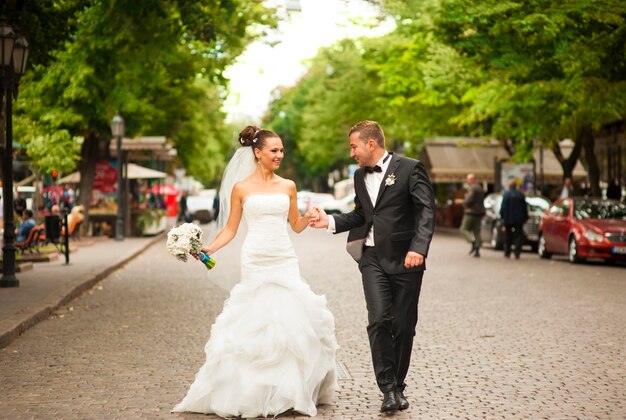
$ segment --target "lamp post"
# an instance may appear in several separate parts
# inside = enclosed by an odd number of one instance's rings
[[[122,159],[122,149],[121,145],[124,134],[124,120],[117,111],[111,122],[111,130],[113,135],[117,140],[117,155],[118,177],[118,196],[115,240],[120,241],[124,240],[124,226],[123,203],[123,182]]]
[[[3,260],[3,271],[0,280],[0,287],[19,287],[19,281],[15,275],[16,270],[15,227],[13,221],[13,179],[12,154],[13,150],[12,139],[12,101],[17,95],[19,80],[24,73],[28,56],[28,43],[24,37],[16,34],[12,27],[4,22],[0,21],[0,80],[2,87],[0,98],[5,100],[5,125],[6,129],[4,158],[2,162],[4,178],[3,183],[3,217],[4,223]]]

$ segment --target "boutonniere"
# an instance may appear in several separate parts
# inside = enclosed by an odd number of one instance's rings
[[[394,185],[396,178],[395,174],[391,173],[393,174],[388,175],[385,181],[385,185],[388,186]]]

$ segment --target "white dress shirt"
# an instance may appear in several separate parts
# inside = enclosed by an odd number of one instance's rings
[[[364,180],[367,191],[373,206],[375,207],[377,198],[383,179],[391,160],[387,158],[390,154],[385,151],[384,155],[381,158],[376,165],[382,168],[381,172],[365,173]],[[365,246],[373,246],[375,245],[374,241],[373,226],[369,230],[365,243]],[[336,229],[334,219],[332,215],[328,215],[328,231],[334,233]]]

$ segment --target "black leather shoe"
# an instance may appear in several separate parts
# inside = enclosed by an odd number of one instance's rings
[[[409,408],[409,404],[408,400],[404,396],[402,391],[397,391],[398,401],[398,406],[399,410],[405,410]]]
[[[468,254],[468,255],[472,255],[476,251],[476,247],[475,244],[472,243],[471,248]]]
[[[398,398],[398,394],[394,391],[388,391],[383,394],[383,402],[380,411],[382,412],[386,412],[398,410],[399,406]]]

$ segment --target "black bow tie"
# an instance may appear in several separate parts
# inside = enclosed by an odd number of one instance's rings
[[[369,174],[375,172],[382,172],[382,168],[378,165],[376,165],[372,167],[368,166],[364,166],[364,168],[365,172]],[[390,156],[390,154],[387,154],[383,160],[383,164],[387,161]]]
[[[364,168],[365,172],[369,174],[375,172],[382,172],[382,168],[380,166],[376,165],[374,167],[366,166],[364,166]]]

